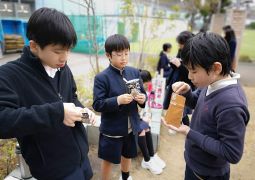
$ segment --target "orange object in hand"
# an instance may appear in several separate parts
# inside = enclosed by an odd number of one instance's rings
[[[180,127],[182,118],[183,117],[183,113],[185,105],[186,98],[173,92],[171,98],[168,110],[167,110],[165,118],[166,123],[174,126],[178,128]]]

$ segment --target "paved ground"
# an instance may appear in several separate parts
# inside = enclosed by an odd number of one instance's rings
[[[255,86],[255,62],[251,63],[239,63],[237,68],[237,72],[241,74],[241,78],[240,81],[241,81],[243,85],[248,86]]]
[[[87,75],[88,72],[92,71],[91,65],[90,63],[90,59],[88,55],[81,54],[77,53],[71,53],[68,61],[68,65],[69,65],[72,71],[75,76],[84,75],[84,76]],[[12,60],[18,59],[17,58],[21,55],[17,53],[15,54],[8,54],[4,56],[0,60],[0,65],[2,65]],[[104,57],[106,56],[100,56],[100,66],[102,67],[106,67],[108,64],[108,60]]]

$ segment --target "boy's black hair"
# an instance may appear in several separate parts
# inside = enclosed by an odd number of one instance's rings
[[[228,29],[230,30],[225,31],[225,37],[224,37],[227,42],[234,41],[236,41],[236,38],[235,33],[233,29]]]
[[[188,31],[184,31],[182,32],[177,36],[176,41],[180,44],[184,45],[190,38],[194,37],[194,34]]]
[[[189,40],[185,44],[182,50],[181,54],[181,58],[183,61],[184,65],[189,66],[194,70],[196,66],[200,66],[205,69],[208,74],[214,63],[215,62],[220,62],[222,66],[222,70],[221,75],[226,75],[230,73],[231,67],[231,63],[230,52],[228,44],[220,35],[213,33],[208,32],[204,33],[200,33],[195,36]]]
[[[224,25],[222,29],[225,31],[227,31],[233,28],[229,25],[225,25],[225,27]]]
[[[172,45],[169,43],[164,43],[162,49],[163,47],[163,51],[166,51],[170,48],[172,48]]]
[[[122,51],[126,49],[130,50],[130,45],[128,39],[124,36],[120,34],[116,34],[109,36],[106,41],[105,44],[105,52],[110,54],[111,56],[112,52],[113,51],[118,51],[116,52]]]
[[[203,26],[201,29],[200,27],[199,33],[203,33],[207,31],[206,30]]]
[[[73,26],[71,22],[67,16],[61,12],[57,11],[56,9],[46,8],[41,8],[37,10],[36,10],[31,16],[28,22],[26,35],[29,40],[34,40],[42,49],[46,46],[50,44],[54,44],[54,45],[58,44],[68,48],[74,47],[76,45],[77,41],[77,37]]]
[[[164,43],[162,47],[164,49],[160,52],[159,56],[162,56],[164,53],[165,52],[170,48],[172,48],[172,45],[169,43]]]
[[[150,72],[146,70],[140,70],[140,75],[143,82],[143,83],[150,82],[152,78]]]

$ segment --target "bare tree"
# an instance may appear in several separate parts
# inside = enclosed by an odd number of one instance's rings
[[[189,24],[191,32],[194,29],[196,20],[202,18],[203,22],[203,27],[201,27],[205,30],[208,30],[209,25],[211,21],[212,15],[219,12],[224,13],[225,9],[223,9],[231,4],[231,0],[206,0],[208,1],[202,0],[185,0],[181,1],[184,3],[185,10],[187,11],[187,18],[189,18]]]
[[[160,17],[164,14],[156,8],[158,12],[156,16],[150,17],[148,11],[148,6],[144,4],[144,10],[142,14],[138,14],[137,11],[138,10],[134,7],[138,7],[138,4],[141,4],[145,2],[141,0],[123,0],[123,4],[121,8],[122,11],[121,16],[122,17],[125,24],[130,26],[132,30],[134,25],[135,20],[139,19],[141,23],[141,27],[142,29],[140,50],[139,57],[137,65],[138,68],[142,68],[144,65],[144,51],[146,48],[147,43],[151,38],[149,40],[148,36],[148,32],[150,32],[151,36],[155,36],[154,32],[159,25],[163,23],[163,21]],[[150,0],[150,6],[152,9],[158,4],[158,0]],[[153,21],[149,24],[148,20],[150,19]]]
[[[95,4],[93,0],[83,0],[82,2],[74,0],[68,0],[71,2],[79,5],[80,6],[85,8],[86,9],[87,19],[88,25],[87,23],[88,31],[88,38],[91,43],[92,41],[92,45],[93,49],[89,57],[90,61],[90,63],[95,74],[99,73],[100,72],[99,63],[99,53],[100,49],[99,45],[97,41],[97,30],[96,23],[97,25],[97,20],[95,12]],[[93,61],[92,60],[92,56],[91,54],[94,54],[95,58],[96,66],[95,68]],[[92,23],[91,21],[92,19]]]

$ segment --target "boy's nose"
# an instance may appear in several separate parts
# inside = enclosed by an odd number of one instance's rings
[[[123,61],[124,60],[128,59],[128,56],[124,54],[122,57]]]
[[[61,60],[62,62],[67,60],[69,58],[70,52],[69,51],[65,51],[61,56],[60,58],[60,62]]]
[[[192,76],[190,72],[188,74],[188,79],[192,80],[190,79],[192,79],[191,75]]]

